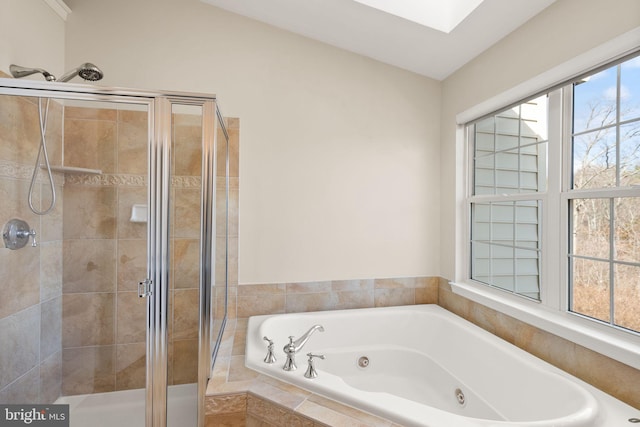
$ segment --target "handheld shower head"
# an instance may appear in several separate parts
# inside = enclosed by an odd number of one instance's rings
[[[10,72],[14,78],[20,78],[28,76],[33,74],[40,73],[44,76],[47,81],[54,81],[56,80],[55,76],[43,69],[37,68],[30,68],[12,64],[10,66]]]
[[[84,63],[75,69],[68,72],[58,79],[56,81],[62,82],[66,82],[78,75],[85,80],[90,81],[97,81],[103,78],[104,74],[98,67],[91,63]]]

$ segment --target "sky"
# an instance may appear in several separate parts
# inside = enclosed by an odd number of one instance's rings
[[[598,127],[616,124],[616,96],[620,93],[620,144],[621,168],[636,169],[640,167],[640,57],[636,57],[617,66],[612,67],[591,76],[586,81],[575,86],[574,97],[574,133],[579,133],[591,130],[595,131],[574,137],[574,167],[579,168],[584,164],[604,164],[608,163],[610,167],[615,167],[616,151],[615,147],[617,127],[602,130]],[[587,145],[593,142],[597,138],[598,142],[593,147],[589,154],[585,154]],[[618,81],[618,68],[620,68],[620,80]]]

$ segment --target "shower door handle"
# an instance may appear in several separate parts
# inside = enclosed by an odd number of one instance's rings
[[[152,280],[151,280],[147,278],[142,281],[138,283],[138,294],[140,298],[146,297],[152,295],[151,284],[152,286]]]

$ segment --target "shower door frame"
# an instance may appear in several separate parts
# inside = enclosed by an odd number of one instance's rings
[[[23,96],[142,105],[148,107],[148,155],[147,274],[151,287],[147,299],[145,427],[167,427],[167,407],[168,319],[167,315],[169,286],[170,246],[169,233],[170,215],[169,194],[171,182],[172,105],[193,105],[202,107],[202,166],[200,252],[198,363],[197,385],[198,413],[198,427],[204,427],[205,411],[204,403],[205,391],[213,360],[211,337],[212,307],[212,290],[215,278],[215,262],[216,138],[218,125],[226,133],[217,104],[216,96],[211,94],[162,91],[163,92],[81,84],[0,78],[0,95]],[[220,333],[216,338],[220,338],[226,322],[226,305]],[[214,353],[218,347],[217,343],[213,347]]]
[[[173,105],[202,107],[202,147],[200,241],[199,304],[199,336],[197,390],[198,407],[197,426],[204,427],[205,417],[205,392],[211,370],[212,350],[211,346],[212,298],[212,289],[215,278],[215,261],[216,139],[219,114],[215,96],[184,94],[166,94],[155,98],[153,115],[155,136],[150,143],[149,159],[150,171],[148,211],[149,220],[155,223],[149,227],[148,278],[153,286],[147,306],[147,384],[146,427],[167,427],[167,405],[168,307],[170,252],[170,206],[172,143],[172,123]]]

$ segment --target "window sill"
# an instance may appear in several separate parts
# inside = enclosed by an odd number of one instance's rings
[[[540,303],[526,300],[499,290],[480,285],[465,283],[449,282],[454,293],[548,332],[602,354],[636,369],[640,369],[640,335],[611,328],[573,314],[561,312],[547,307]]]

